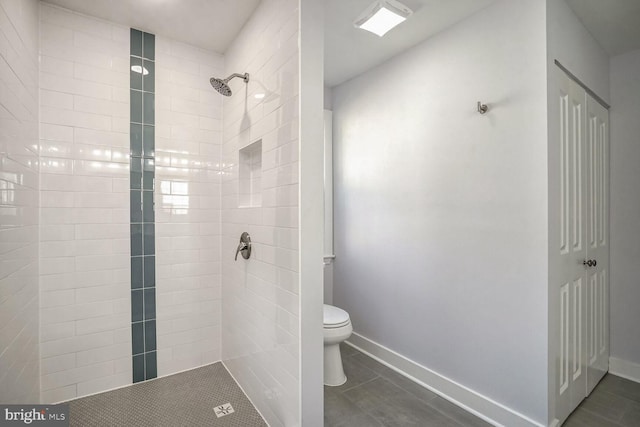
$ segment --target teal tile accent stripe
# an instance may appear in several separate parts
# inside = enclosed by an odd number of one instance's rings
[[[131,319],[133,379],[134,383],[157,377],[156,335],[155,245],[155,217],[154,204],[155,168],[155,36],[135,29],[131,29],[130,70],[130,208],[131,240]]]

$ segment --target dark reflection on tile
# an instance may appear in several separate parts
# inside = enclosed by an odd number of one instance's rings
[[[138,190],[130,190],[130,223],[139,223],[143,222],[143,218],[142,191]]]
[[[156,350],[156,324],[155,320],[149,320],[144,322],[145,333],[144,340],[144,351],[147,352]]]
[[[144,326],[142,321],[137,323],[132,323],[132,354],[135,355],[144,353],[145,342],[144,331]],[[141,292],[137,292],[138,294]]]
[[[144,39],[143,46],[143,54],[144,58],[152,60],[156,59],[155,58],[155,34],[145,33],[143,35]]]
[[[141,124],[130,123],[130,152],[131,156],[138,157],[142,157],[143,149],[143,130]]]
[[[151,61],[144,60],[143,67],[144,67],[142,76],[143,80],[143,87],[142,89],[146,92],[155,92],[155,63]]]
[[[144,309],[143,294],[143,290],[132,290],[131,293],[131,316],[132,322],[141,322],[144,318]]]
[[[144,354],[133,356],[133,383],[137,382],[144,381],[145,377],[144,366]]]
[[[142,196],[143,200],[143,204],[142,206],[143,210],[142,212],[143,222],[147,223],[148,222],[154,222],[154,193],[151,191],[144,191]]]
[[[142,48],[143,36],[141,31],[132,28],[130,34],[130,54],[137,56],[142,56]]]
[[[143,257],[131,257],[131,288],[134,289],[142,288],[144,283],[144,276]]]
[[[145,376],[147,380],[152,379],[157,377],[157,360],[156,353],[157,352],[153,351],[145,354]]]
[[[154,190],[155,174],[155,159],[144,159],[143,172],[143,189],[148,190]]]
[[[130,60],[130,88],[132,89],[143,90],[143,62],[141,58],[137,58],[131,55]]]
[[[130,157],[130,188],[138,190],[142,188],[142,159],[138,157]]]
[[[136,256],[143,255],[143,228],[142,224],[130,224],[131,236],[131,255]]]
[[[150,224],[144,224],[144,255],[155,255],[155,238],[154,223]]]
[[[155,288],[149,288],[143,290],[144,294],[144,320],[151,320],[155,319],[156,315],[155,304]]]
[[[155,97],[153,93],[143,92],[143,123],[148,124],[155,124]]]
[[[130,90],[130,118],[131,122],[142,123],[143,119],[143,93],[135,90]]]
[[[155,126],[145,125],[143,133],[143,153],[144,157],[151,158],[155,157]]]
[[[144,259],[144,287],[147,288],[151,287],[155,287],[155,256],[146,256],[142,259]]]

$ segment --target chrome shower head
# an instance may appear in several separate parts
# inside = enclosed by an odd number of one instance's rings
[[[214,77],[210,78],[210,83],[214,89],[224,96],[231,96],[232,92],[228,84],[228,82],[234,78],[239,77],[243,79],[245,83],[249,83],[249,73],[241,74],[235,73],[225,79],[214,78]]]

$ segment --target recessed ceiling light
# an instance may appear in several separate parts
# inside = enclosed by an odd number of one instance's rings
[[[393,28],[402,22],[413,13],[411,9],[396,0],[378,0],[371,5],[354,21],[354,25],[359,28],[369,31],[381,37]]]

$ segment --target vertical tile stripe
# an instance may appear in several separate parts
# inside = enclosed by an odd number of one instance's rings
[[[156,343],[155,238],[154,188],[155,184],[155,99],[155,36],[131,28],[130,71],[130,208],[131,238],[131,298],[133,383],[157,377]]]

